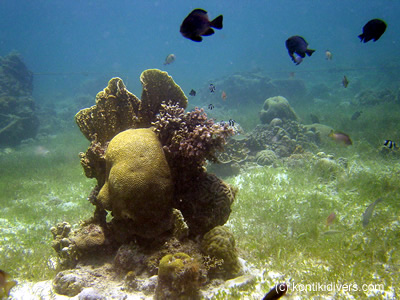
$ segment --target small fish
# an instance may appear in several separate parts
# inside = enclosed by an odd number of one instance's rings
[[[196,96],[196,91],[192,89],[191,90],[189,93],[190,96]]]
[[[366,227],[369,223],[373,213],[375,206],[383,200],[382,198],[378,198],[377,200],[370,204],[363,214],[362,216],[363,220],[362,221],[363,227]]]
[[[318,123],[319,125],[320,121],[319,118],[314,114],[310,113],[310,117],[313,124]]]
[[[264,296],[263,300],[275,300],[280,298],[284,295],[285,295],[288,289],[286,283],[279,283],[274,287]]]
[[[336,215],[333,211],[327,218],[326,222],[326,226],[330,226],[335,220],[336,219]]]
[[[295,76],[295,72],[290,72],[289,74],[289,78],[294,78]]]
[[[183,36],[193,41],[198,42],[202,42],[202,36],[209,36],[214,34],[214,30],[211,28],[219,29],[223,29],[223,17],[224,16],[220,15],[210,22],[206,11],[202,9],[195,9],[185,18],[180,27],[180,31]]]
[[[332,130],[328,136],[332,138],[335,142],[346,145],[347,146],[352,145],[352,142],[349,136],[349,135],[346,134],[341,132],[335,131]]]
[[[214,84],[210,84],[209,87],[210,92],[213,93],[215,92],[216,88]]]
[[[2,270],[0,270],[0,299],[3,299],[3,297],[8,297],[11,289],[17,284],[17,282],[12,280],[11,282],[9,279],[10,278],[9,274]]]
[[[169,54],[166,58],[164,64],[164,65],[168,65],[174,62],[176,58],[177,57],[173,54]]]
[[[303,37],[299,36],[293,36],[286,40],[286,47],[290,56],[292,60],[296,65],[300,64],[302,60],[306,55],[311,56],[315,50],[309,49],[308,48],[308,44]],[[297,56],[293,55],[297,53]]]
[[[384,142],[384,146],[385,146],[390,149],[394,149],[397,148],[396,143],[390,140],[385,140]]]
[[[226,93],[224,90],[221,95],[222,100],[225,101],[227,97]]]
[[[229,122],[228,120],[229,125],[233,127],[235,125],[235,121],[233,119],[229,119]]]
[[[332,53],[328,50],[326,50],[325,54],[326,60],[332,60]]]
[[[209,104],[208,107],[208,109],[212,110],[214,107],[214,105],[213,104]]]
[[[365,43],[371,40],[372,38],[374,42],[375,42],[382,36],[386,29],[387,25],[383,20],[379,19],[372,19],[364,25],[363,29],[363,33],[358,36],[360,38],[361,42]]]
[[[342,84],[346,89],[349,83],[349,81],[345,75],[342,80]]]
[[[351,116],[351,120],[354,121],[358,119],[361,115],[362,113],[362,111],[357,111]]]

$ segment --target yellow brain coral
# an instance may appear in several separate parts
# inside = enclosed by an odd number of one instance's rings
[[[145,238],[152,238],[168,230],[171,226],[173,187],[170,170],[160,143],[156,135],[150,127],[142,129],[128,129],[118,134],[110,141],[106,154],[106,180],[98,195],[99,203],[107,210],[111,210],[116,220],[131,220],[134,233]]]

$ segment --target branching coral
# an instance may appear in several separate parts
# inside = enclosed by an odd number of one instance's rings
[[[182,164],[187,165],[200,167],[204,165],[207,159],[217,163],[216,153],[223,150],[223,146],[226,142],[226,139],[234,133],[232,127],[227,124],[214,123],[213,119],[208,119],[206,114],[203,109],[196,108],[190,112],[184,113],[184,109],[171,103],[162,103],[161,110],[156,120],[153,124],[163,146],[163,148],[167,155],[171,157],[175,160],[179,157]]]

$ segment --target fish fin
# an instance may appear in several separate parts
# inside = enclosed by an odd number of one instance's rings
[[[357,36],[360,38],[360,42],[363,42],[364,36],[364,34],[361,34]]]
[[[190,13],[193,14],[195,13],[200,14],[207,14],[207,11],[206,11],[202,9],[195,9]]]
[[[211,28],[209,28],[209,29],[201,35],[205,36],[209,36],[214,34],[215,33],[213,29]]]
[[[193,35],[189,37],[190,40],[191,38],[191,40],[196,42],[200,42],[202,41],[202,37],[198,35]]]
[[[308,56],[311,56],[315,51],[316,50],[308,49],[305,51]]]
[[[213,20],[211,22],[210,26],[217,29],[222,29],[223,27],[223,15],[221,15],[217,17]]]

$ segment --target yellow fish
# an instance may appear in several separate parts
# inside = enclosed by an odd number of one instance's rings
[[[349,83],[349,81],[345,75],[342,80],[342,84],[346,89]]]
[[[5,272],[2,270],[0,270],[0,299],[3,299],[3,297],[8,297],[11,289],[12,288],[17,284],[17,282],[12,280],[13,281],[9,281],[10,275]]]

